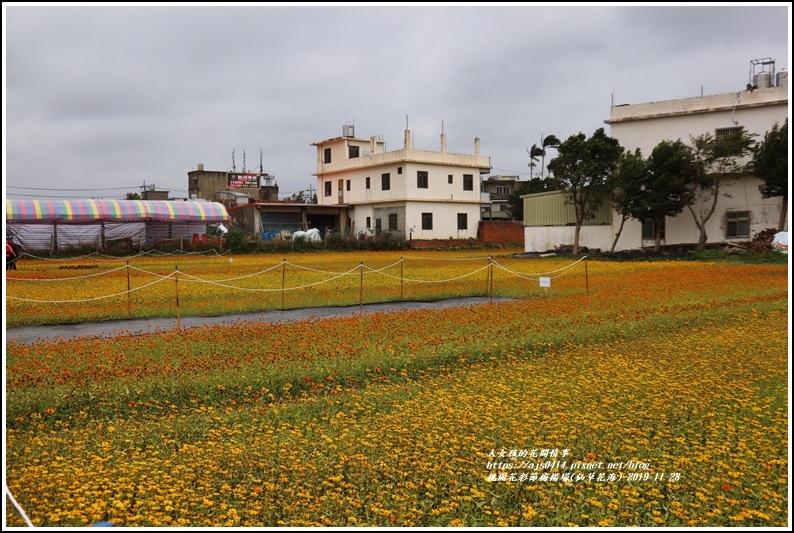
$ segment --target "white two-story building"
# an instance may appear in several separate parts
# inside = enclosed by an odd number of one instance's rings
[[[754,140],[759,143],[776,122],[782,126],[788,115],[788,94],[787,71],[781,71],[775,80],[760,86],[751,85],[738,92],[640,104],[613,106],[607,123],[611,128],[610,134],[626,150],[632,152],[638,148],[647,159],[657,144],[665,140],[678,140],[691,145],[691,138],[708,133],[717,138],[743,130],[755,135]],[[721,188],[715,211],[706,224],[709,245],[751,240],[758,233],[769,228],[777,228],[783,204],[783,197],[763,198],[758,188],[762,181],[750,173],[743,173],[726,180]],[[573,207],[565,204],[564,193],[556,192],[524,196],[525,251],[548,251],[562,245],[574,244]],[[622,218],[606,204],[599,214],[582,226],[579,245],[609,251]],[[689,210],[685,209],[679,216],[666,218],[663,230],[663,245],[692,245],[698,241],[699,231]],[[614,250],[636,249],[653,246],[653,222],[628,220]],[[695,212],[708,210],[712,204],[708,201],[694,205]]]
[[[441,148],[439,152],[414,149],[410,130],[405,131],[404,148],[386,153],[384,140],[374,136],[368,139],[355,138],[353,125],[345,125],[342,136],[313,143],[317,150],[317,165],[318,205],[348,206],[347,226],[354,235],[380,235],[387,231],[396,237],[407,239],[421,239],[476,238],[480,216],[481,194],[481,175],[491,171],[490,157],[481,156],[479,138],[474,140],[474,155],[446,152],[446,134],[441,133]]]

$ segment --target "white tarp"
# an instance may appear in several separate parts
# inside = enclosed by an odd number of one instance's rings
[[[776,250],[782,253],[788,253],[788,232],[779,232],[774,235],[771,245],[772,249]]]

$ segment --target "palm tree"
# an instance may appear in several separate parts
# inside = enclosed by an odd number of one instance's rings
[[[539,148],[539,153],[537,154],[541,156],[541,179],[543,179],[543,174],[545,167],[545,162],[546,148],[548,147],[556,149],[560,144],[560,140],[554,135],[549,135],[544,138],[541,134],[542,142]],[[533,149],[535,146],[533,144]]]
[[[530,158],[530,161],[528,165],[530,168],[530,181],[533,177],[533,169],[537,166],[538,156],[543,156],[543,150],[535,144],[533,144],[532,148],[527,148],[527,152]]]

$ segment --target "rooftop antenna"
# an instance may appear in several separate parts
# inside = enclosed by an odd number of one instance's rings
[[[231,169],[232,173],[236,173],[235,155],[235,151],[233,148],[232,155],[232,167]]]
[[[246,172],[245,154],[245,149],[243,152],[243,158],[242,173],[245,174]]]
[[[259,172],[260,174],[264,174],[263,165],[263,153],[261,147],[260,149],[260,159]]]

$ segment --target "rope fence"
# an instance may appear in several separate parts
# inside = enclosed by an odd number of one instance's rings
[[[16,277],[7,273],[7,300],[39,304],[77,304],[127,296],[128,317],[131,317],[131,295],[169,279],[174,279],[174,299],[179,319],[179,284],[181,280],[183,293],[187,284],[206,285],[234,292],[249,293],[281,293],[281,309],[285,310],[285,295],[292,292],[307,290],[352,276],[358,276],[359,305],[363,305],[365,292],[365,278],[378,277],[394,282],[399,282],[399,300],[403,301],[406,285],[422,286],[452,284],[486,273],[484,296],[494,299],[494,269],[523,281],[540,283],[541,287],[550,287],[550,281],[572,273],[577,266],[584,262],[586,287],[589,292],[586,256],[553,271],[526,273],[509,268],[496,261],[490,255],[485,257],[458,259],[445,259],[409,256],[400,259],[388,265],[376,268],[361,263],[344,271],[321,270],[289,262],[285,259],[280,263],[252,273],[220,279],[208,279],[187,272],[176,264],[173,272],[162,274],[130,265],[128,260],[126,265],[103,272],[62,278],[44,278]],[[24,288],[18,285],[57,282],[76,283],[83,287],[98,277],[115,274],[126,269],[126,289],[92,297],[68,299],[40,299],[17,296],[12,293],[24,293]],[[487,262],[483,265],[474,265],[468,271],[441,279],[423,278],[405,273],[405,260],[418,261],[424,265],[429,261],[456,261]],[[134,272],[137,278],[151,276],[155,279],[133,287],[130,275]],[[279,287],[273,275],[281,270],[281,282]],[[326,276],[322,279],[306,282],[306,277]],[[269,283],[257,282],[256,277],[268,277]],[[240,286],[233,283],[247,281],[254,286]],[[290,284],[286,283],[288,267],[290,271]],[[476,278],[468,287],[476,287]],[[399,273],[391,272],[399,267]],[[335,305],[329,301],[323,305]],[[374,287],[374,292],[383,285]]]

